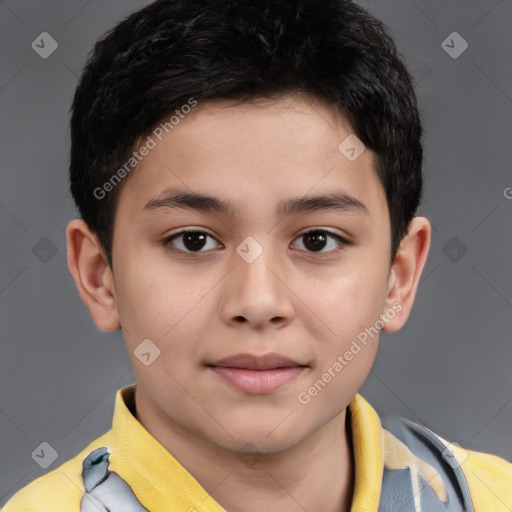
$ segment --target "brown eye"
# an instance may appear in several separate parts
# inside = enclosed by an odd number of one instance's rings
[[[212,236],[207,233],[200,231],[182,231],[171,236],[164,240],[164,244],[175,248],[180,251],[193,253],[198,252],[207,252],[202,250],[206,247],[208,249],[215,248],[215,244],[210,243],[208,239],[214,240]],[[211,247],[207,247],[209,243]]]
[[[324,253],[328,253],[335,252],[340,249],[343,245],[348,243],[338,235],[324,230],[320,230],[316,229],[302,234],[296,239],[303,241],[302,244],[305,250],[309,252]],[[324,251],[325,247],[330,250]]]
[[[305,241],[304,246],[309,250],[318,251],[324,248],[327,242],[327,238],[323,232],[317,231],[315,232],[311,232],[303,235]]]
[[[188,232],[183,234],[183,244],[188,250],[195,251],[199,250],[203,248],[206,242],[206,237],[204,233],[198,232]]]

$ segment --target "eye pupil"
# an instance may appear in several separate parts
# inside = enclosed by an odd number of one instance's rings
[[[326,241],[326,237],[324,233],[319,231],[314,231],[316,232],[311,232],[304,235],[304,236],[308,242],[304,244],[307,248],[315,251],[324,248]],[[310,244],[309,241],[313,241]]]
[[[183,234],[183,242],[185,246],[188,250],[198,250],[204,247],[206,241],[206,237],[204,233],[198,232],[188,232]]]

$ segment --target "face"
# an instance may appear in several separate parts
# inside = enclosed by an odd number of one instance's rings
[[[357,158],[339,149],[340,143],[354,132],[346,120],[320,104],[298,97],[240,105],[225,101],[200,104],[159,140],[133,171],[120,192],[114,230],[113,255],[113,279],[117,311],[138,384],[137,404],[142,410],[153,411],[163,422],[236,452],[247,442],[268,453],[290,447],[316,432],[344,410],[367,377],[376,353],[382,315],[389,315],[390,305],[386,299],[390,283],[390,222],[385,194],[376,174],[374,155],[367,149]],[[146,365],[136,356],[143,351]]]

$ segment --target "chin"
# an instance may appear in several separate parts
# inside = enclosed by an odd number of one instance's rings
[[[276,422],[272,426],[266,425],[238,425],[236,429],[228,430],[234,437],[229,439],[224,447],[232,451],[239,453],[275,453],[283,451],[300,442],[306,434],[302,432],[299,432],[297,428],[284,428],[276,427]]]

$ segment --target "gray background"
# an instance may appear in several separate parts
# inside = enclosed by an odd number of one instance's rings
[[[411,318],[403,330],[391,335],[383,333],[377,361],[361,392],[379,412],[390,412],[421,421],[445,437],[465,447],[495,453],[512,461],[512,321],[512,246],[511,219],[512,201],[505,196],[512,179],[510,170],[512,74],[511,0],[422,0],[364,1],[360,2],[388,25],[415,78],[426,131],[425,198],[420,213],[430,218],[434,228],[432,246]],[[105,334],[96,329],[77,292],[66,262],[65,226],[76,213],[67,186],[69,140],[68,110],[77,79],[89,49],[100,35],[127,14],[149,2],[137,0],[50,1],[8,0],[0,1],[0,145],[1,186],[0,191],[0,327],[1,331],[0,382],[0,505],[30,481],[68,459],[110,427],[116,389],[134,382],[120,332]],[[58,452],[58,458],[47,470],[40,467],[30,455],[45,440]],[[60,45],[52,55],[43,60],[30,45],[43,32],[48,32]],[[454,60],[440,45],[455,30],[470,44],[467,50]],[[458,50],[459,42],[448,43]]]

